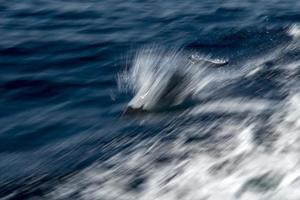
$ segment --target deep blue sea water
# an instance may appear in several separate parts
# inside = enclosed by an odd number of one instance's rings
[[[300,62],[300,1],[292,0],[255,1],[225,0],[164,0],[129,1],[113,0],[25,0],[1,0],[0,8],[0,199],[87,199],[116,200],[147,199],[151,200],[250,199],[280,199],[295,200],[300,198],[300,163],[300,92],[299,88]],[[151,109],[159,103],[156,98],[176,68],[187,78],[177,81],[186,82],[186,86],[175,99],[180,101],[183,95],[196,97],[197,102],[178,109],[165,104],[152,112],[129,116],[122,115],[128,104],[137,105],[141,101]],[[211,60],[227,60],[228,64],[218,68],[207,66],[202,63],[186,64],[193,55]]]

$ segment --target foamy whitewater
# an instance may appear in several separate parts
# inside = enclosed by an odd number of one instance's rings
[[[231,200],[235,199],[244,200],[300,200],[300,92],[299,87],[300,61],[299,57],[286,58],[293,52],[300,50],[299,35],[299,27],[294,25],[285,32],[290,36],[290,42],[276,46],[275,50],[263,56],[239,61],[215,68],[202,59],[214,59],[227,60],[216,55],[201,55],[199,62],[191,62],[189,57],[196,53],[180,50],[168,51],[161,48],[144,48],[135,54],[129,69],[119,75],[119,88],[123,91],[133,93],[133,98],[127,105],[149,109],[169,107],[168,114],[160,112],[124,118],[130,123],[136,123],[142,126],[149,124],[153,126],[163,123],[163,128],[159,130],[159,135],[164,137],[154,137],[148,140],[144,140],[129,151],[119,153],[104,162],[96,163],[84,170],[72,176],[49,193],[47,197],[53,199],[74,198],[92,200],[96,199],[111,200],[204,200],[208,199],[217,200]],[[176,91],[171,100],[164,101],[160,96],[168,81],[174,73],[178,73],[180,78],[176,81],[185,81],[176,86]],[[190,97],[196,102],[181,110],[171,108],[182,103]],[[275,90],[264,90],[265,85],[254,85],[261,77],[276,88]],[[243,93],[246,89],[259,91],[248,96]]]

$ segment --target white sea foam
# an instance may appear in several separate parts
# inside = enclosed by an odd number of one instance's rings
[[[279,108],[270,121],[270,127],[277,137],[269,150],[255,143],[255,130],[258,122],[246,120],[241,123],[228,122],[221,125],[221,129],[214,134],[224,135],[231,135],[227,140],[215,144],[215,153],[208,153],[204,147],[187,145],[180,138],[165,148],[163,143],[157,143],[150,149],[140,149],[128,155],[119,154],[107,161],[115,167],[106,169],[99,163],[73,177],[66,183],[48,195],[54,199],[62,199],[72,196],[75,192],[81,199],[105,199],[109,200],[118,199],[125,200],[142,199],[175,200],[212,199],[217,200],[222,199],[264,199],[277,200],[281,199],[294,200],[299,199],[300,173],[299,167],[300,159],[300,139],[299,135],[300,127],[300,95],[296,94],[289,97],[287,102]],[[183,159],[173,159],[164,165],[155,164],[154,159],[157,155],[163,152],[179,155],[194,151],[198,151]],[[128,185],[132,185],[134,179],[138,185],[138,175],[145,179],[139,189],[130,189]]]
[[[216,101],[211,101],[207,103],[202,104],[195,107],[191,110],[191,113],[195,114],[204,113],[235,113],[252,112],[257,113],[262,111],[266,111],[275,108],[271,106],[276,104],[275,103],[275,102],[263,100],[255,99],[251,100],[239,98],[231,99],[225,99],[224,97],[224,99]]]
[[[185,124],[180,118],[171,122],[166,129],[161,130],[160,135],[169,134],[169,129],[178,133],[176,139],[169,141],[163,141],[156,137],[141,142],[127,154],[121,152],[104,162],[97,162],[79,173],[71,176],[46,196],[51,199],[65,199],[75,197],[82,199],[92,200],[96,199],[111,200],[205,200],[209,199],[214,200],[264,200],[296,200],[300,199],[300,95],[297,80],[292,81],[291,71],[295,74],[297,61],[293,60],[292,67],[287,67],[283,61],[277,62],[272,68],[285,70],[288,76],[278,82],[283,85],[280,91],[289,95],[278,101],[256,98],[225,97],[221,99],[212,99],[187,110],[181,115],[192,114],[194,119]],[[266,70],[261,66],[269,60],[276,61],[281,59],[282,55],[298,47],[296,41],[280,47],[272,53],[264,57],[249,62],[234,74],[222,69],[212,69],[202,64],[196,64],[185,62],[186,57],[183,52],[170,54],[160,51],[158,55],[152,51],[144,50],[137,55],[134,62],[134,67],[120,76],[122,81],[129,81],[126,86],[135,91],[138,97],[145,96],[142,103],[151,106],[157,103],[155,96],[173,70],[178,70],[188,77],[188,86],[183,88],[182,92],[186,93],[190,92],[198,97],[213,96],[219,86],[224,86],[239,78],[252,78],[261,70]],[[207,121],[197,121],[196,117],[213,113],[221,114],[221,118],[214,118]],[[130,102],[134,104],[141,103],[135,98]],[[165,161],[157,162],[162,158],[166,157]]]

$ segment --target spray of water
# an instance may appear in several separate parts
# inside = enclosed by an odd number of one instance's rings
[[[177,106],[187,101],[200,99],[200,93],[207,95],[210,90],[218,85],[223,84],[234,77],[232,74],[224,73],[225,70],[217,68],[227,64],[228,61],[221,59],[213,59],[208,56],[202,56],[195,54],[189,54],[180,49],[176,49],[169,51],[159,47],[153,48],[144,48],[138,51],[133,61],[132,67],[128,70],[120,74],[119,79],[120,88],[130,90],[134,95],[133,99],[128,103],[128,107],[147,111],[160,110]],[[206,93],[202,91],[206,89]]]

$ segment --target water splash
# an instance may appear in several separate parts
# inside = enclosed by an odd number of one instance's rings
[[[124,85],[120,87],[131,90],[134,94],[133,99],[128,104],[129,108],[147,111],[166,109],[180,105],[187,101],[196,100],[199,98],[199,93],[204,90],[215,86],[219,83],[231,78],[233,77],[224,74],[220,74],[222,70],[214,69],[217,66],[227,65],[228,61],[220,59],[213,59],[207,56],[200,56],[196,54],[190,55],[182,50],[178,49],[175,49],[168,51],[162,48],[144,48],[137,52],[131,68],[120,75],[119,85]]]

